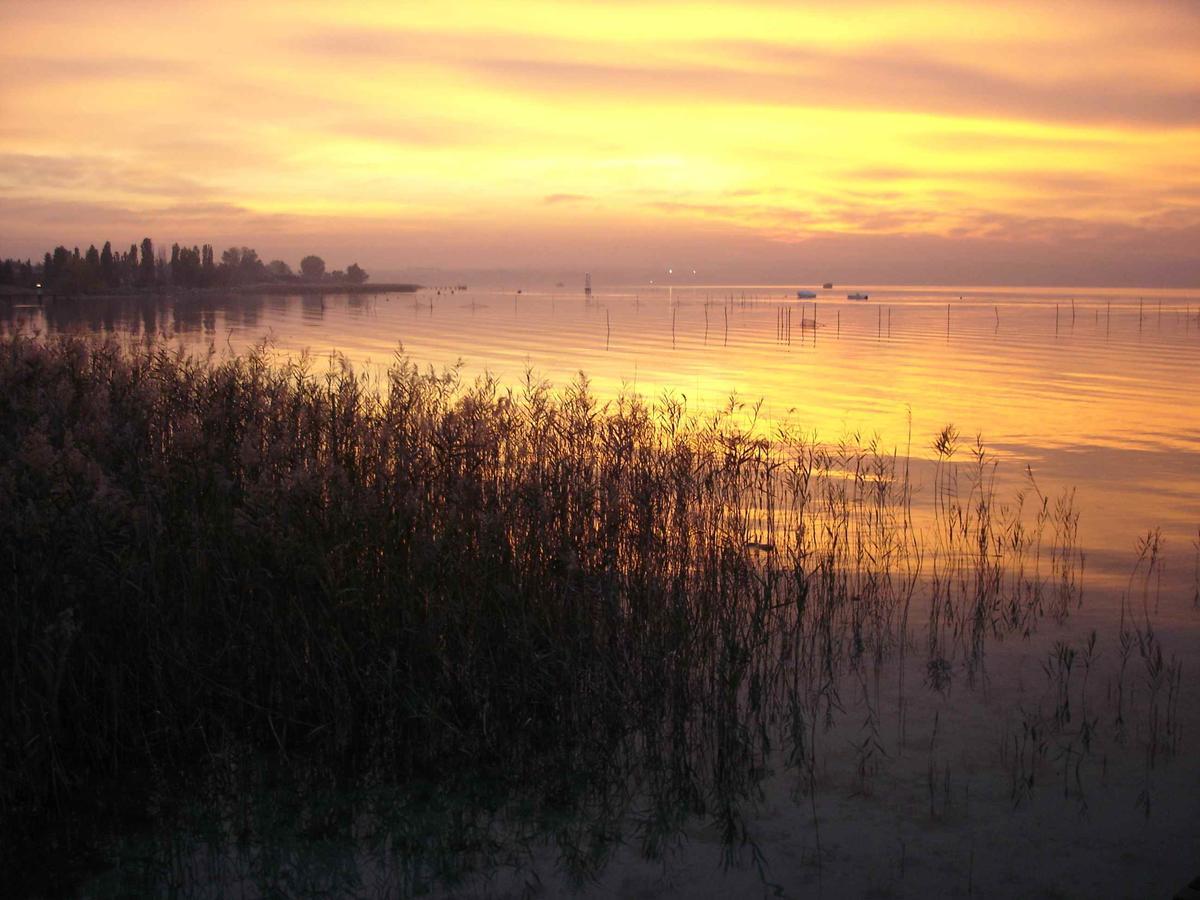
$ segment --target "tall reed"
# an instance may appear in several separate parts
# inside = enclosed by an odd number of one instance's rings
[[[910,461],[860,438],[824,445],[794,427],[765,428],[753,407],[691,413],[679,397],[595,399],[584,376],[558,390],[531,377],[509,389],[487,375],[468,382],[457,369],[423,370],[399,354],[381,380],[355,374],[347,361],[277,360],[265,346],[235,358],[194,358],[166,344],[68,336],[45,341],[17,334],[0,339],[0,644],[0,817],[10,850],[27,834],[59,828],[65,811],[94,801],[96,784],[166,780],[248,755],[300,773],[308,766],[360,781],[439,779],[468,768],[565,792],[573,773],[621,773],[658,799],[659,836],[691,812],[708,812],[737,839],[740,799],[752,793],[775,749],[815,780],[814,735],[834,721],[847,675],[873,711],[859,750],[862,786],[884,751],[879,710],[883,662],[924,643],[930,685],[946,690],[954,673],[980,674],[989,636],[1030,632],[1044,615],[1063,618],[1079,600],[1082,564],[1071,497],[1003,504],[994,496],[993,465],[978,442],[962,469],[952,428],[938,437],[930,530],[916,524]],[[923,642],[909,624],[915,600],[927,621]]]

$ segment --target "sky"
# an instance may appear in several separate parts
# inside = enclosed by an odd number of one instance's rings
[[[415,268],[587,270],[637,278],[694,269],[700,281],[1200,286],[1200,4],[1187,0],[971,3],[623,2],[178,2],[3,0],[0,4],[0,256],[39,256],[48,246],[140,241],[249,245],[292,264],[316,251],[334,267],[357,261],[374,272]]]

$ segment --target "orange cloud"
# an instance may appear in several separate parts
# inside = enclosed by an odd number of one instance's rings
[[[599,251],[615,266],[641,266],[691,247],[714,266],[778,269],[800,243],[851,261],[856,252],[903,262],[917,237],[932,249],[949,245],[993,274],[1051,245],[1071,246],[1056,281],[1099,272],[1078,260],[1101,258],[1106,279],[1143,279],[1151,255],[1159,278],[1177,285],[1195,280],[1195,252],[1182,242],[1200,220],[1200,13],[1192,4],[1124,2],[996,5],[944,2],[822,4],[474,2],[440,4],[190,3],[158,8],[129,0],[107,3],[102,17],[90,3],[17,1],[0,9],[0,253],[39,254],[46,243],[154,238],[255,244],[291,257],[323,240],[378,268],[406,262],[532,265],[548,259],[595,269]],[[1143,254],[1123,267],[1119,248]]]

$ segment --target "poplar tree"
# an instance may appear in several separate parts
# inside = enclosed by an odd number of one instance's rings
[[[100,255],[100,264],[101,276],[105,285],[109,287],[114,287],[117,281],[116,274],[116,266],[110,242],[106,241]]]
[[[155,264],[152,240],[147,237],[143,239],[141,246],[141,279],[144,285],[153,285],[155,281]]]

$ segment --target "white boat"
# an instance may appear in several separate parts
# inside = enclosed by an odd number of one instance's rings
[[[818,295],[814,292],[810,291],[797,291],[796,295],[798,299],[815,299]]]
[[[865,300],[869,299],[869,295],[865,293],[859,292],[852,292],[847,295],[847,299],[852,300]]]

